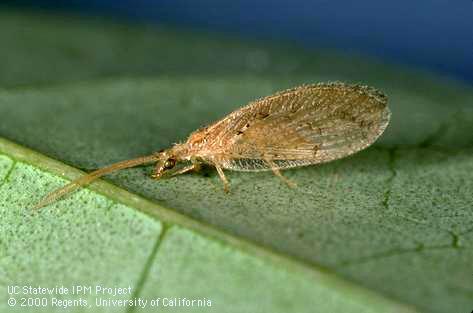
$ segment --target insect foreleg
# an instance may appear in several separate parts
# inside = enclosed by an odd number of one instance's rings
[[[192,171],[199,171],[201,168],[201,164],[199,163],[194,163],[181,169],[173,173],[172,173],[171,177],[173,177],[182,174]]]

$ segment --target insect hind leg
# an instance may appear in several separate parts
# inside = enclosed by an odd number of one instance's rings
[[[279,169],[276,163],[273,161],[269,159],[265,158],[265,161],[269,166],[274,174],[275,175],[277,176],[285,183],[291,188],[293,188],[297,187],[297,184],[293,181],[284,176]]]

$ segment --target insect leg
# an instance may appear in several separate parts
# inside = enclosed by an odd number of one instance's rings
[[[186,172],[193,171],[199,171],[201,169],[201,165],[198,163],[194,163],[194,164],[187,166],[173,173],[172,173],[171,177],[186,173]]]
[[[224,173],[222,168],[220,166],[216,165],[215,164],[216,171],[217,169],[218,174],[224,185],[224,192],[227,193],[229,192],[229,183]]]
[[[290,188],[294,188],[298,185],[297,184],[283,175],[280,171],[276,164],[271,160],[266,158],[265,161],[266,162],[267,162],[274,174],[284,181]]]

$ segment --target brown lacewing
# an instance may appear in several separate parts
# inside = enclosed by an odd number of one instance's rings
[[[152,178],[158,179],[164,176],[173,176],[200,169],[203,163],[215,167],[224,186],[224,190],[228,193],[229,183],[222,169],[238,171],[261,171],[270,170],[290,186],[295,185],[280,173],[279,170],[322,163],[345,157],[368,147],[381,135],[389,123],[390,115],[386,96],[371,87],[334,82],[299,86],[252,102],[210,125],[194,131],[184,143],[179,143],[166,150],[159,151],[154,154],[116,163],[88,174],[49,194],[37,204],[36,209],[44,206],[106,174],[119,170],[149,163],[156,163]],[[178,162],[188,162],[186,166],[176,169]]]

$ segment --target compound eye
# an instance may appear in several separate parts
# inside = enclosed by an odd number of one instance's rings
[[[168,159],[167,159],[164,164],[164,168],[168,170],[173,168],[175,166],[176,162],[176,160],[172,158]]]

